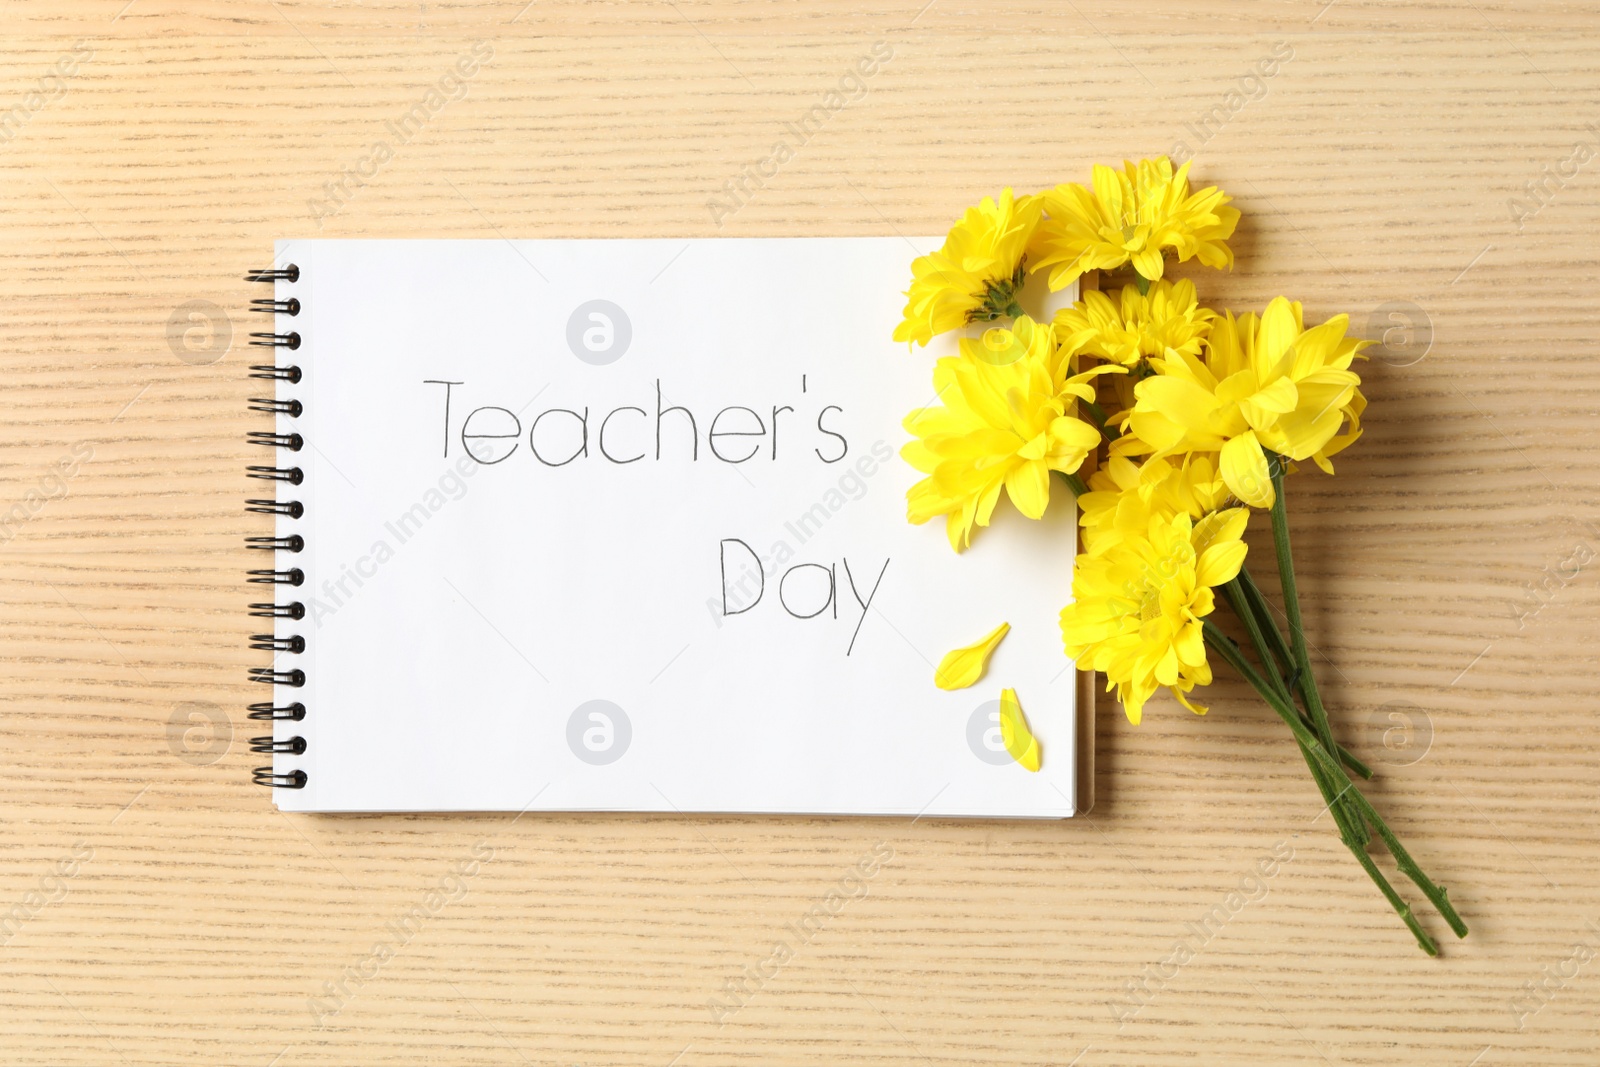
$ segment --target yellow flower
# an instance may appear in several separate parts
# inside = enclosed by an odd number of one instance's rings
[[[1021,708],[1014,689],[1005,688],[1000,699],[999,722],[1003,744],[1013,760],[1030,772],[1037,772],[1041,765],[1041,754],[1039,745]]]
[[[975,321],[989,321],[1004,315],[1017,316],[1015,294],[1022,284],[1022,261],[1041,213],[1037,197],[1014,198],[1011,188],[1005,188],[998,202],[987,197],[966,212],[949,232],[940,251],[913,260],[913,277],[902,321],[894,330],[893,340],[926,345],[932,337]]]
[[[1105,671],[1132,723],[1139,724],[1144,704],[1157,689],[1165,686],[1190,710],[1203,714],[1207,708],[1191,703],[1185,694],[1212,681],[1200,621],[1214,609],[1212,587],[1233,579],[1243,563],[1247,549],[1241,538],[1248,516],[1247,509],[1233,508],[1193,521],[1185,511],[1169,518],[1151,517],[1143,537],[1122,539],[1099,554],[1078,557],[1073,584],[1074,602],[1063,609],[1060,619],[1066,653],[1083,669]]]
[[[977,643],[953,650],[943,657],[935,672],[935,685],[944,690],[956,690],[968,687],[978,681],[985,671],[989,657],[1009,631],[1009,623],[1004,622]]]
[[[1146,450],[1158,458],[1179,451],[1220,451],[1220,472],[1229,489],[1243,502],[1255,507],[1271,507],[1275,496],[1264,449],[1297,460],[1312,459],[1328,474],[1334,469],[1328,459],[1360,436],[1359,418],[1367,403],[1359,391],[1360,377],[1348,368],[1367,342],[1345,337],[1349,317],[1341,314],[1312,329],[1304,329],[1301,305],[1278,296],[1258,319],[1253,313],[1217,321],[1208,339],[1204,359],[1175,352],[1149,363],[1158,373],[1135,386],[1137,400],[1127,423],[1134,438],[1118,440],[1118,452]]]
[[[1074,398],[1087,400],[1093,397],[1092,377],[1121,368],[1102,366],[1058,382],[1053,379],[1055,345],[1024,344],[1022,354],[1008,363],[990,362],[981,343],[964,339],[958,356],[939,359],[934,368],[934,385],[945,406],[921,408],[905,417],[904,428],[918,439],[905,444],[901,454],[911,466],[929,476],[908,490],[908,520],[917,525],[944,514],[949,542],[959,552],[970,543],[973,526],[987,526],[1003,489],[1022,515],[1041,518],[1049,501],[1049,471],[1076,472],[1101,438],[1100,432],[1068,410]],[[1050,333],[1050,326],[1039,326],[1025,316],[1017,322],[1017,334]]]
[[[1240,215],[1237,209],[1225,206],[1231,199],[1214,187],[1190,194],[1187,162],[1175,174],[1166,156],[1126,163],[1121,173],[1103,165],[1094,166],[1092,191],[1073,182],[1038,195],[1049,217],[1040,223],[1029,251],[1033,270],[1050,269],[1049,288],[1058,291],[1089,270],[1112,270],[1131,262],[1140,275],[1151,282],[1163,277],[1165,251],[1171,248],[1180,262],[1196,257],[1207,267],[1231,266],[1234,256],[1225,241],[1233,234]]]
[[[1115,455],[1088,479],[1089,491],[1078,498],[1085,551],[1095,555],[1121,540],[1145,537],[1150,518],[1168,519],[1181,512],[1196,520],[1224,507],[1231,495],[1216,469],[1215,457],[1205,453],[1194,453],[1184,456],[1180,465],[1164,459],[1152,459],[1140,466],[1125,456]]]
[[[1053,323],[1064,350],[1091,355],[1129,367],[1143,358],[1164,355],[1169,348],[1197,356],[1216,316],[1214,312],[1198,306],[1195,285],[1187,279],[1175,283],[1164,280],[1153,283],[1147,294],[1141,294],[1133,284],[1123,287],[1117,305],[1106,294],[1092,290],[1072,307],[1058,311]]]

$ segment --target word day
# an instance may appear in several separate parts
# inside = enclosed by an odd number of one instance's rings
[[[891,561],[885,558],[875,577],[859,560],[853,569],[847,557],[826,563],[804,562],[788,567],[774,582],[768,583],[767,575],[773,571],[772,561],[763,557],[741,538],[723,538],[718,548],[722,587],[721,616],[728,617],[750,613],[765,600],[795,620],[823,619],[839,620],[841,599],[841,575],[858,612],[845,654],[849,656]],[[730,563],[737,569],[730,577]]]

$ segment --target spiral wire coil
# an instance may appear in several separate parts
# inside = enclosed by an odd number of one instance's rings
[[[250,649],[274,653],[273,666],[250,668],[250,681],[274,687],[302,688],[307,676],[301,668],[279,666],[282,658],[304,654],[307,642],[302,635],[271,633],[251,635]],[[305,409],[300,399],[282,397],[282,385],[296,385],[303,379],[300,366],[273,363],[250,365],[250,378],[280,383],[278,395],[249,399],[249,410],[297,419]],[[249,704],[249,719],[269,723],[303,721],[307,712],[304,704],[297,700],[282,705],[270,700]],[[246,473],[253,480],[283,486],[298,486],[304,481],[303,467],[279,463],[249,464]],[[274,567],[249,569],[246,580],[253,585],[299,587],[304,581],[304,571],[298,567]],[[299,756],[306,751],[307,741],[298,734],[282,739],[270,734],[249,739],[251,753]],[[279,455],[299,452],[305,443],[301,433],[274,431],[249,431],[246,440],[251,444],[275,449]],[[300,621],[307,615],[303,601],[289,599],[280,604],[276,599],[250,604],[251,617]],[[278,553],[298,554],[306,545],[301,534],[246,537],[248,549],[272,552],[275,565]],[[273,765],[253,769],[252,782],[268,787],[304,789],[309,776],[301,769],[278,773]],[[246,511],[299,520],[306,512],[301,500],[248,498]],[[251,347],[295,351],[302,345],[299,331],[282,332],[251,332]],[[295,317],[303,310],[299,297],[252,299],[251,312]],[[263,283],[298,282],[301,273],[295,264],[284,267],[252,271],[245,276],[246,281]]]

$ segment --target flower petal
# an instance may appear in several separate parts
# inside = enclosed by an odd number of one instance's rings
[[[1031,519],[1040,519],[1044,515],[1049,499],[1049,469],[1045,463],[1038,461],[1021,462],[1005,475],[1005,487],[1012,502],[1023,515]]]
[[[944,656],[935,672],[935,684],[942,690],[955,690],[965,688],[977,682],[983,675],[990,655],[1009,631],[1009,623],[1004,622],[975,644],[953,650]]]
[[[1198,554],[1215,543],[1240,540],[1247,526],[1249,514],[1248,509],[1235,507],[1207,514],[1195,523],[1191,532],[1191,543]]]
[[[1214,587],[1232,580],[1239,572],[1246,557],[1247,547],[1243,541],[1225,541],[1207,548],[1200,554],[1196,566],[1196,582],[1202,585]]]
[[[1132,264],[1139,275],[1152,282],[1162,279],[1164,272],[1164,263],[1161,251],[1157,248],[1147,248],[1131,257]]]
[[[1243,502],[1253,507],[1267,508],[1272,506],[1275,494],[1266,458],[1254,431],[1248,431],[1229,440],[1222,448],[1220,454],[1220,473],[1229,490]]]
[[[1203,433],[1209,429],[1209,416],[1219,405],[1213,393],[1194,382],[1174,376],[1159,375],[1139,381],[1136,391],[1140,406],[1134,416],[1145,410],[1155,411],[1187,430]]]
[[[1297,306],[1280,295],[1272,300],[1261,316],[1255,354],[1255,368],[1259,377],[1263,379],[1277,376],[1277,367],[1301,333],[1301,324]]]
[[[1173,695],[1185,708],[1198,715],[1206,715],[1209,709],[1208,706],[1192,702],[1187,697],[1183,691],[1176,687],[1172,687],[1171,691]]]
[[[1030,728],[1017,699],[1014,689],[1006,688],[1001,694],[999,717],[1002,739],[1007,750],[1018,764],[1031,772],[1037,772],[1041,765],[1040,747]]]

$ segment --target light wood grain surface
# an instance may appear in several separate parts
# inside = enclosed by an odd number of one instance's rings
[[[385,0],[19,0],[1,6],[0,317],[0,602],[0,1061],[23,1064],[1020,1064],[1547,1065],[1600,1063],[1598,658],[1600,160],[1575,161],[1574,144],[1600,142],[1600,23],[1579,3],[1196,0],[1186,4],[955,0],[402,3]],[[1445,956],[1426,959],[1342,847],[1284,730],[1240,685],[1221,680],[1203,720],[1162,699],[1134,729],[1105,701],[1098,716],[1098,807],[1066,825],[761,818],[284,816],[250,783],[244,538],[268,526],[243,512],[248,351],[245,268],[268,262],[273,238],[882,234],[935,231],[980,193],[1083,179],[1091,163],[1169,151],[1180,142],[1244,210],[1235,272],[1200,276],[1205,295],[1244,308],[1282,291],[1393,345],[1368,365],[1369,431],[1331,480],[1311,472],[1292,482],[1291,511],[1311,632],[1339,735],[1380,767],[1371,795],[1473,927],[1464,943],[1428,914]],[[878,42],[894,57],[749,201],[716,224],[707,204]],[[494,51],[465,89],[330,213],[312,206],[480,40]],[[875,847],[893,857],[781,967],[766,966],[774,944]],[[1242,888],[1249,900],[1177,970],[1162,965],[1198,922]],[[1294,53],[1270,79],[1241,82],[1282,41]]]

